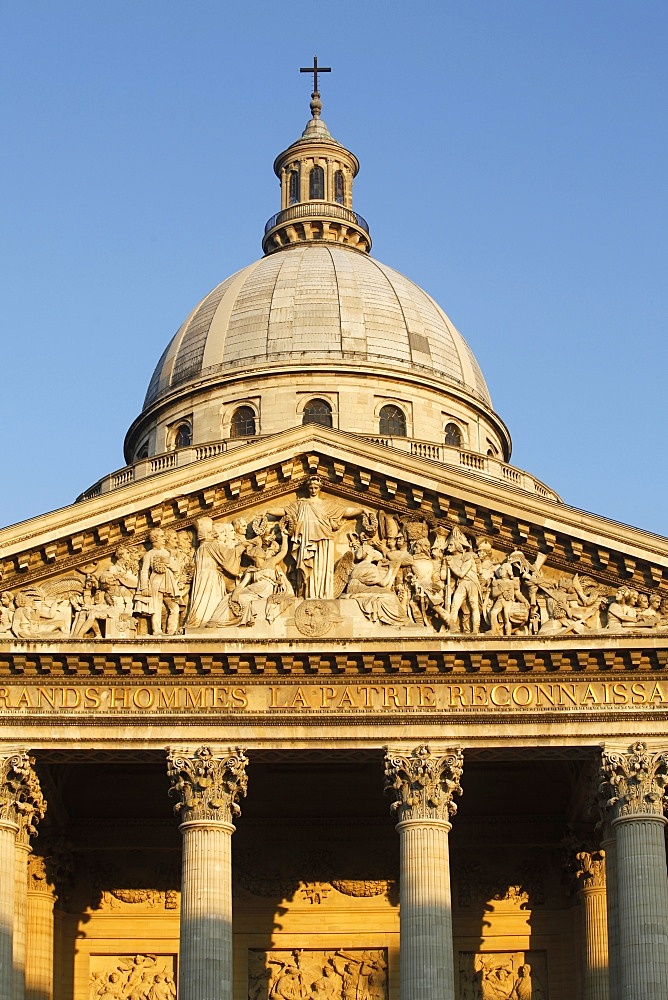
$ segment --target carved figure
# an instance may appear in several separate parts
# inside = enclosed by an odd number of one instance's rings
[[[543,992],[538,982],[531,975],[531,966],[527,963],[519,967],[518,972],[518,977],[511,995],[511,1000],[543,1000]]]
[[[334,599],[334,577],[335,557],[334,540],[344,520],[362,515],[366,510],[358,505],[341,506],[334,501],[320,497],[321,479],[317,476],[311,476],[307,483],[308,496],[284,507],[269,508],[268,514],[286,518],[285,526],[293,541],[293,551],[297,569],[301,578],[299,594],[307,599]]]
[[[328,962],[322,970],[322,975],[313,982],[311,986],[311,995],[318,1000],[339,1000],[341,995],[342,979]]]
[[[413,544],[413,566],[408,578],[413,594],[413,598],[410,603],[411,612],[416,623],[426,625],[429,621],[427,612],[432,611],[447,625],[449,625],[449,609],[446,603],[443,582],[441,576],[441,553],[437,548],[434,555],[427,535],[417,539]]]
[[[637,613],[634,605],[637,603],[637,592],[625,587],[620,587],[614,597],[608,606],[608,620],[607,629],[614,631],[622,631],[625,626],[634,625],[637,621]]]
[[[252,567],[246,569],[242,577],[230,594],[223,599],[207,624],[208,628],[231,624],[251,626],[256,622],[258,601],[265,600],[265,618],[271,623],[291,601],[294,596],[293,589],[280,565],[287,553],[288,543],[287,535],[281,536],[280,544],[274,535],[266,535],[259,540],[259,544],[252,545],[246,549],[246,555],[251,561]]]
[[[12,632],[17,638],[26,639],[46,639],[52,637],[59,637],[69,633],[70,627],[69,615],[65,609],[57,604],[50,606],[45,602],[43,591],[39,588],[34,588],[21,591],[15,597],[16,606],[12,616]]]
[[[150,619],[152,634],[160,636],[163,632],[162,621],[165,608],[167,613],[166,634],[175,634],[178,627],[179,607],[177,599],[179,594],[178,585],[171,564],[171,555],[166,546],[165,532],[159,528],[149,532],[150,548],[142,558],[140,567],[139,584],[134,603],[136,614],[146,616]]]
[[[241,573],[241,557],[250,543],[245,538],[246,522],[242,519],[235,520],[236,529],[229,541],[221,540],[210,517],[204,517],[197,520],[196,525],[198,544],[194,561],[194,573],[189,608],[185,624],[191,627],[200,627],[207,624],[220,605],[226,594],[234,589]]]
[[[12,632],[12,623],[15,606],[13,597],[10,592],[6,591],[0,595],[0,635],[6,635]]]
[[[411,565],[413,561],[408,554],[394,550],[387,553],[391,558],[385,559],[382,552],[373,546],[368,535],[362,532],[359,536],[352,534],[351,540],[356,546],[354,550],[354,562],[344,594],[354,597],[362,611],[371,621],[397,626],[408,624],[405,606],[400,601],[393,589],[397,575],[403,565]]]
[[[119,588],[119,592],[124,600],[126,612],[132,613],[135,593],[139,586],[139,564],[143,552],[139,549],[123,545],[118,547],[115,554],[115,560],[107,571],[108,575],[116,578]]]
[[[454,527],[446,541],[445,558],[446,603],[454,585],[454,591],[451,598],[448,622],[451,631],[458,631],[460,611],[462,614],[461,632],[479,633],[480,629],[482,602],[482,593],[478,571],[478,565],[471,548],[471,544],[461,530]]]
[[[72,635],[84,637],[91,629],[95,638],[103,635],[107,638],[122,636],[136,631],[136,622],[126,609],[126,601],[117,577],[110,573],[102,573],[98,580],[98,587],[92,599],[92,604],[82,607],[72,627]]]
[[[515,569],[520,567],[524,558],[521,552],[511,552],[497,568],[491,586],[491,595],[494,602],[490,611],[490,632],[503,632],[507,635],[511,635],[514,627],[525,625],[529,619],[530,603],[521,590],[521,582],[516,574]]]
[[[488,967],[484,969],[481,984],[481,994],[482,1000],[508,1000],[513,995],[515,978],[511,969],[504,965],[498,966]]]

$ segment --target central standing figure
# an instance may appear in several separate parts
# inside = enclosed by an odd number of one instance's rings
[[[314,475],[307,480],[308,496],[284,507],[269,508],[268,514],[286,518],[285,528],[292,537],[295,560],[303,585],[303,593],[298,594],[308,599],[334,599],[335,538],[344,520],[354,518],[364,513],[365,509],[359,506],[343,507],[334,501],[320,497],[321,483],[320,476]]]

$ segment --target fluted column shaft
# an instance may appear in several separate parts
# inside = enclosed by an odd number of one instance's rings
[[[0,1000],[13,1000],[13,939],[15,880],[15,841],[18,830],[18,824],[0,819]]]
[[[606,873],[606,898],[607,920],[608,950],[608,987],[610,1000],[621,1000],[621,985],[619,965],[619,931],[618,906],[617,853],[615,832],[608,826],[608,832],[605,838],[601,843],[601,847],[605,851]]]
[[[170,750],[167,755],[168,773],[172,783],[172,792],[177,798],[175,809],[183,821],[180,826],[183,843],[180,931],[179,984],[179,1000],[232,1000],[233,985],[232,871],[231,866],[231,838],[235,828],[231,818],[241,813],[236,799],[246,794],[246,766],[248,762],[243,750],[237,749],[236,753],[217,754],[208,746],[192,751]]]
[[[29,843],[22,841],[20,834],[15,843],[15,872],[13,959],[14,969],[14,1000],[24,1000],[25,994],[25,979],[27,936],[27,900],[28,878],[28,857],[30,853],[30,847]]]
[[[460,779],[463,767],[463,754],[460,747],[438,752],[424,744],[409,752],[388,749],[385,759],[386,789],[394,798],[392,808],[399,818],[396,828],[400,838],[400,970],[401,1000],[455,1000],[455,992],[448,834],[451,828],[450,817],[457,812],[454,794],[461,794]]]
[[[665,819],[659,815],[618,818],[613,824],[616,830],[619,920],[619,965],[621,984],[621,1000],[665,1000],[668,983],[668,884],[664,833]]]
[[[400,969],[401,997],[410,1000],[454,1000],[454,968],[448,834],[452,825],[446,821],[417,819],[401,821],[396,827],[400,837]]]
[[[609,1000],[608,971],[608,946],[606,900],[606,887],[592,887],[580,889],[584,920],[584,957],[583,1000]]]
[[[232,823],[216,823],[203,820],[182,823],[183,845],[179,973],[181,1000],[232,1000],[232,906],[231,837],[235,829]]]
[[[52,1000],[54,976],[54,907],[56,898],[53,886],[47,876],[44,858],[34,854],[29,857],[29,874],[27,900],[27,945],[25,979],[25,992],[26,1000]]]

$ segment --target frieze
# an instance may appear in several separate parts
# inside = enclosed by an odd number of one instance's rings
[[[61,685],[0,685],[0,717],[33,715],[38,718],[65,716],[118,716],[221,715],[238,717],[261,715],[278,719],[283,716],[373,716],[491,713],[509,715],[528,712],[558,713],[668,709],[668,680],[629,680],[615,681],[583,680],[577,682],[555,681],[527,681],[433,683],[261,684],[124,685],[112,686],[83,684]]]
[[[610,584],[590,575],[557,568],[548,553],[523,548],[521,532],[517,549],[428,512],[369,507],[372,498],[355,494],[346,499],[324,495],[322,478],[312,474],[296,494],[264,498],[264,504],[225,520],[204,514],[185,526],[155,518],[144,542],[128,539],[90,561],[64,567],[62,572],[0,593],[0,640],[38,642],[133,640],[144,637],[187,637],[238,641],[269,640],[417,637],[525,637],[568,638],[610,633],[651,635],[668,632],[668,604],[658,591]]]

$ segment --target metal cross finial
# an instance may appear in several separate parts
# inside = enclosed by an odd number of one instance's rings
[[[312,67],[299,68],[301,73],[312,73],[314,78],[313,85],[313,94],[318,94],[318,72],[322,73],[331,72],[331,68],[323,67],[318,67],[317,56],[314,56],[313,65]]]

